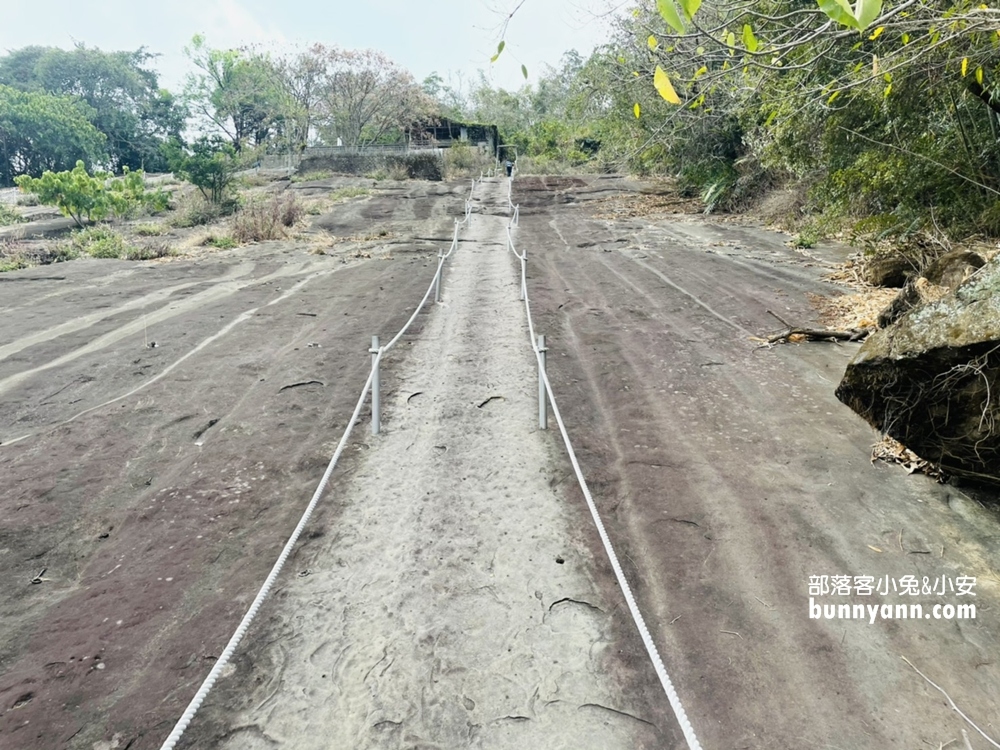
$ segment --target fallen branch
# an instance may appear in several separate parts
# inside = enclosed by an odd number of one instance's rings
[[[843,330],[836,330],[805,328],[794,326],[771,311],[765,311],[784,325],[786,329],[765,339],[758,339],[763,342],[758,348],[769,347],[777,343],[796,343],[809,340],[816,341],[860,341],[868,336],[871,330],[866,328]]]

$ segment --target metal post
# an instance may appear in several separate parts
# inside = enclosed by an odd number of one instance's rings
[[[441,299],[440,284],[441,286],[441,276],[443,272],[443,266],[440,259],[444,256],[439,248],[438,258],[439,264],[434,281],[434,293],[435,303],[440,303]]]
[[[378,360],[380,347],[378,335],[372,335],[372,345],[370,352],[372,355],[372,370],[373,374],[371,387],[372,399],[372,435],[378,435],[380,431],[380,385],[379,362]]]
[[[543,374],[546,368],[546,355],[547,349],[545,345],[545,335],[538,335],[537,342],[539,353],[539,428],[543,430],[547,429],[547,396]]]

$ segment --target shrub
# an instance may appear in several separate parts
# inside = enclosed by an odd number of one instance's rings
[[[135,247],[126,247],[124,252],[120,257],[124,260],[136,261],[157,259],[175,254],[168,244],[163,242],[157,243],[148,243]]]
[[[71,217],[80,227],[84,227],[84,218],[90,221],[103,219],[112,214],[125,217],[134,216],[141,208],[164,209],[167,203],[167,196],[162,190],[147,191],[144,181],[144,173],[140,170],[133,173],[125,166],[123,178],[113,178],[107,173],[95,172],[93,176],[88,174],[83,161],[77,161],[74,170],[56,173],[47,170],[39,179],[22,174],[14,179],[15,183],[25,192],[36,195],[42,204],[57,206],[64,215]]]
[[[77,253],[71,248],[61,243],[57,244],[45,243],[25,243],[19,240],[11,239],[0,239],[0,273],[35,266],[67,261],[78,257]]]
[[[169,228],[162,224],[141,224],[134,227],[134,231],[138,236],[147,237],[152,237],[161,236],[169,232]]]
[[[23,194],[18,197],[16,202],[18,206],[30,207],[40,205],[40,203],[37,196],[32,194]]]
[[[163,150],[170,168],[174,174],[197,187],[205,199],[211,204],[218,205],[226,201],[239,164],[234,147],[224,139],[218,136],[203,136],[192,143],[189,150],[180,139],[174,139],[164,146]]]
[[[23,222],[24,220],[20,214],[4,204],[0,204],[0,226],[7,226]]]
[[[303,205],[291,194],[283,196],[275,195],[269,198],[252,200],[235,215],[233,221],[233,236],[239,243],[250,243],[284,238],[287,234],[287,229],[293,226],[302,216],[304,212]]]
[[[88,255],[95,258],[116,259],[124,257],[130,248],[126,244],[122,235],[105,226],[95,226],[75,232],[69,241],[69,251],[77,255]]]
[[[194,193],[183,198],[175,208],[175,214],[170,221],[173,226],[179,228],[188,228],[208,224],[235,212],[240,204],[235,198],[230,198],[218,204],[214,204],[207,200],[199,193]]]
[[[222,235],[218,236],[210,235],[204,241],[204,246],[213,247],[219,249],[232,249],[238,247],[238,243],[231,235]]]

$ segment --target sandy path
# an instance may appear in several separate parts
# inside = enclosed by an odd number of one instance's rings
[[[270,604],[268,634],[251,631],[247,647],[253,676],[241,675],[237,693],[252,693],[241,716],[228,715],[225,749],[350,747],[627,748],[656,746],[658,732],[614,682],[612,615],[619,603],[605,601],[591,577],[589,553],[574,538],[566,505],[555,488],[549,444],[536,427],[536,375],[513,267],[502,243],[505,218],[477,214],[447,268],[443,305],[431,312],[423,332],[404,362],[390,356],[384,377],[399,388],[385,410],[383,435],[363,438],[372,448],[342,492],[346,505],[335,528],[294,562],[293,579]],[[507,188],[495,182],[478,188],[497,208]],[[218,697],[207,713],[217,713],[225,697]]]

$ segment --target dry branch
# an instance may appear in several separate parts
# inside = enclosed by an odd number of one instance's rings
[[[766,310],[767,313],[786,326],[785,330],[765,338],[759,348],[769,347],[777,343],[795,343],[808,340],[815,341],[860,341],[867,337],[871,330],[866,328],[857,328],[845,330],[838,330],[805,328],[792,325],[770,310]]]

